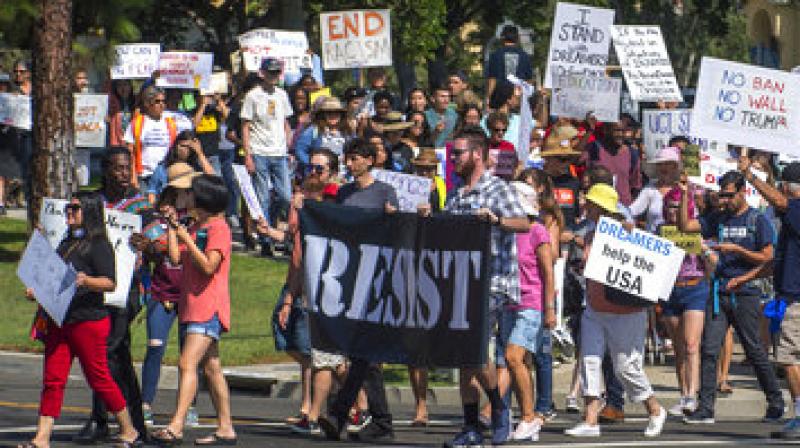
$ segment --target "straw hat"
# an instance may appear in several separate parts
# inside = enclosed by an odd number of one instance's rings
[[[191,188],[192,180],[196,177],[202,174],[197,172],[189,165],[182,162],[173,163],[167,170],[168,182],[168,187],[183,189],[187,189]]]
[[[440,163],[434,148],[422,148],[418,156],[413,159],[411,163],[415,166],[424,167],[437,167]]]
[[[617,191],[610,185],[598,183],[592,186],[587,193],[586,200],[591,202],[605,210],[611,213],[619,213],[618,205],[619,197]]]
[[[579,136],[579,132],[573,125],[567,124],[558,127],[554,129],[551,135],[555,136],[559,140],[570,140],[575,137]]]
[[[540,157],[577,157],[581,155],[581,153],[573,149],[569,139],[560,139],[553,135],[551,135],[546,139],[543,150],[540,154]]]
[[[324,97],[317,106],[316,111],[314,111],[318,113],[333,112],[337,112],[344,113],[346,110],[339,99],[335,97]]]
[[[384,132],[397,131],[401,131],[409,128],[413,126],[414,122],[408,122],[403,120],[403,114],[399,112],[394,111],[390,112],[386,115],[386,121],[382,125]]]

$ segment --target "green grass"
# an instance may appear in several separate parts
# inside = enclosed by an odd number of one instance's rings
[[[271,315],[286,274],[287,264],[283,262],[234,254],[232,260],[230,281],[232,314],[232,330],[221,339],[221,353],[224,365],[241,365],[289,360],[285,355],[275,352],[271,329]],[[4,312],[4,325],[0,326],[0,349],[39,352],[44,348],[41,343],[29,340],[29,332],[35,305],[23,298],[23,286],[16,276],[17,263],[28,237],[26,221],[0,217],[0,305]],[[142,361],[146,350],[146,325],[143,311],[131,326],[132,336],[132,352],[134,359]],[[171,334],[165,362],[173,365],[178,360],[177,328],[175,324]]]

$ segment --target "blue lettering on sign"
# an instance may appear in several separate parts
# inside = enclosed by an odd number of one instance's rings
[[[663,241],[651,235],[635,229],[633,232],[629,232],[621,225],[617,223],[605,221],[601,221],[597,228],[597,232],[611,236],[621,241],[636,245],[646,249],[651,252],[667,256],[671,255],[672,243]]]

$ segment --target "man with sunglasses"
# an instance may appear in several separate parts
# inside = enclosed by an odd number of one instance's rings
[[[680,185],[684,189],[678,221],[681,232],[702,232],[704,238],[714,238],[718,242],[711,247],[719,256],[709,308],[705,314],[704,330],[701,345],[701,382],[698,406],[694,412],[685,417],[684,422],[688,424],[714,424],[714,405],[717,383],[717,363],[721,346],[729,327],[733,326],[755,370],[759,384],[767,399],[768,405],[763,422],[777,422],[782,418],[784,411],[784,402],[776,375],[759,337],[760,301],[761,291],[756,281],[773,261],[774,232],[770,223],[764,215],[748,205],[745,198],[746,190],[745,176],[736,171],[729,171],[719,179],[719,199],[723,212],[715,222],[703,219],[688,220],[688,202],[685,182]]]
[[[163,89],[150,85],[142,91],[143,113],[135,115],[125,132],[124,139],[132,156],[133,165],[131,182],[133,187],[140,187],[145,192],[150,178],[158,165],[163,161],[177,136],[178,130],[175,120],[164,115],[166,95]]]
[[[580,214],[578,197],[581,187],[580,181],[571,172],[570,165],[576,162],[582,153],[573,149],[577,143],[578,132],[571,124],[555,128],[547,138],[541,156],[544,160],[543,170],[553,179],[555,198],[563,213],[567,229],[574,229]]]

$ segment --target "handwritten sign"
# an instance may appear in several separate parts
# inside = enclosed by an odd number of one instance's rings
[[[263,58],[270,57],[279,59],[283,66],[283,72],[299,74],[302,68],[312,68],[311,56],[307,54],[308,42],[305,32],[276,30],[261,28],[249,31],[239,36],[239,44],[245,68],[249,71],[259,71]]]
[[[489,154],[490,160],[494,163],[490,171],[496,176],[509,180],[513,175],[516,169],[517,161],[517,153],[510,151],[502,151],[498,149],[490,149]]]
[[[722,60],[708,57],[702,59],[695,101],[696,106],[692,118],[692,129],[698,135],[735,144],[774,152],[800,155],[800,83],[797,76],[791,73]]]
[[[44,232],[44,235],[55,250],[66,235],[68,227],[66,223],[65,212],[65,208],[69,201],[63,199],[43,198],[42,205],[40,212],[40,223]]]
[[[557,78],[572,75],[597,76],[605,76],[605,69],[607,64],[609,47],[611,41],[609,29],[613,24],[615,12],[610,9],[596,8],[568,3],[558,2],[552,30],[544,87],[552,89]]]
[[[229,77],[227,72],[216,72],[211,74],[211,78],[210,85],[208,89],[201,89],[201,95],[227,94],[228,92]]]
[[[371,172],[376,179],[391,185],[395,188],[400,206],[399,210],[403,212],[417,212],[417,207],[421,204],[428,204],[430,196],[432,180],[428,178],[385,170],[379,169],[373,169]]]
[[[77,274],[73,267],[65,263],[43,235],[38,231],[34,230],[18,265],[17,274],[19,278],[26,287],[32,289],[36,300],[59,326],[62,326],[71,302],[76,290],[76,278]]]
[[[701,153],[700,170],[700,177],[696,179],[690,179],[691,183],[696,183],[702,187],[714,191],[720,191],[719,180],[723,175],[729,171],[737,171],[737,165],[736,161],[716,157],[706,153]],[[745,198],[748,204],[752,207],[757,208],[761,206],[763,199],[756,189],[748,181],[745,185]],[[751,171],[754,176],[763,181],[767,181],[767,175],[765,172],[751,168]]]
[[[588,113],[592,112],[599,121],[608,122],[616,122],[619,118],[620,97],[622,80],[617,78],[610,78],[573,75],[561,77],[555,80],[554,90],[551,100],[551,114],[561,117],[584,119]]]
[[[158,68],[160,75],[156,82],[157,86],[169,88],[196,89],[206,89],[210,88],[213,63],[213,54],[182,51],[160,53]]]
[[[667,226],[665,225],[660,227],[660,235],[664,238],[673,242],[687,253],[696,255],[701,253],[701,249],[702,237],[700,233],[683,233],[675,226]]]
[[[392,66],[392,60],[391,23],[389,10],[352,10],[320,13],[320,23],[323,65],[326,70],[382,66]]]
[[[0,124],[27,130],[31,130],[32,126],[31,107],[31,96],[7,93],[0,93]]]
[[[74,94],[75,105],[74,114],[75,140],[75,145],[79,147],[95,147],[104,148],[106,145],[106,135],[107,127],[106,118],[108,111],[108,95],[86,94]]]
[[[136,266],[137,254],[129,242],[132,234],[141,232],[141,216],[116,210],[106,209],[105,214],[107,235],[115,254],[116,287],[114,291],[105,293],[105,304],[121,308],[126,307],[134,270]]]
[[[687,137],[691,143],[698,145],[703,152],[714,153],[721,157],[727,152],[727,145],[721,141],[711,140],[704,138],[698,138],[691,127],[692,109],[682,109],[660,110],[643,110],[643,140],[647,157],[653,160],[659,150],[667,146],[669,141],[672,137],[681,136]]]
[[[251,216],[255,220],[265,217],[259,201],[252,183],[252,179],[245,166],[243,165],[233,164],[233,170],[241,192],[244,198]]]
[[[656,26],[639,26],[617,25],[611,27],[612,40],[629,90],[633,99],[637,101],[653,101],[664,100],[682,102],[683,98],[675,77],[670,59],[664,41],[660,27]]]
[[[587,278],[634,295],[655,303],[660,299],[668,298],[672,290],[686,252],[670,241],[636,228],[629,232],[617,221],[603,216],[598,223],[584,273]]]
[[[160,44],[138,43],[134,44],[129,44],[115,45],[114,48],[115,57],[114,62],[110,69],[112,79],[140,79],[149,78],[153,71],[157,70],[161,49]]]

